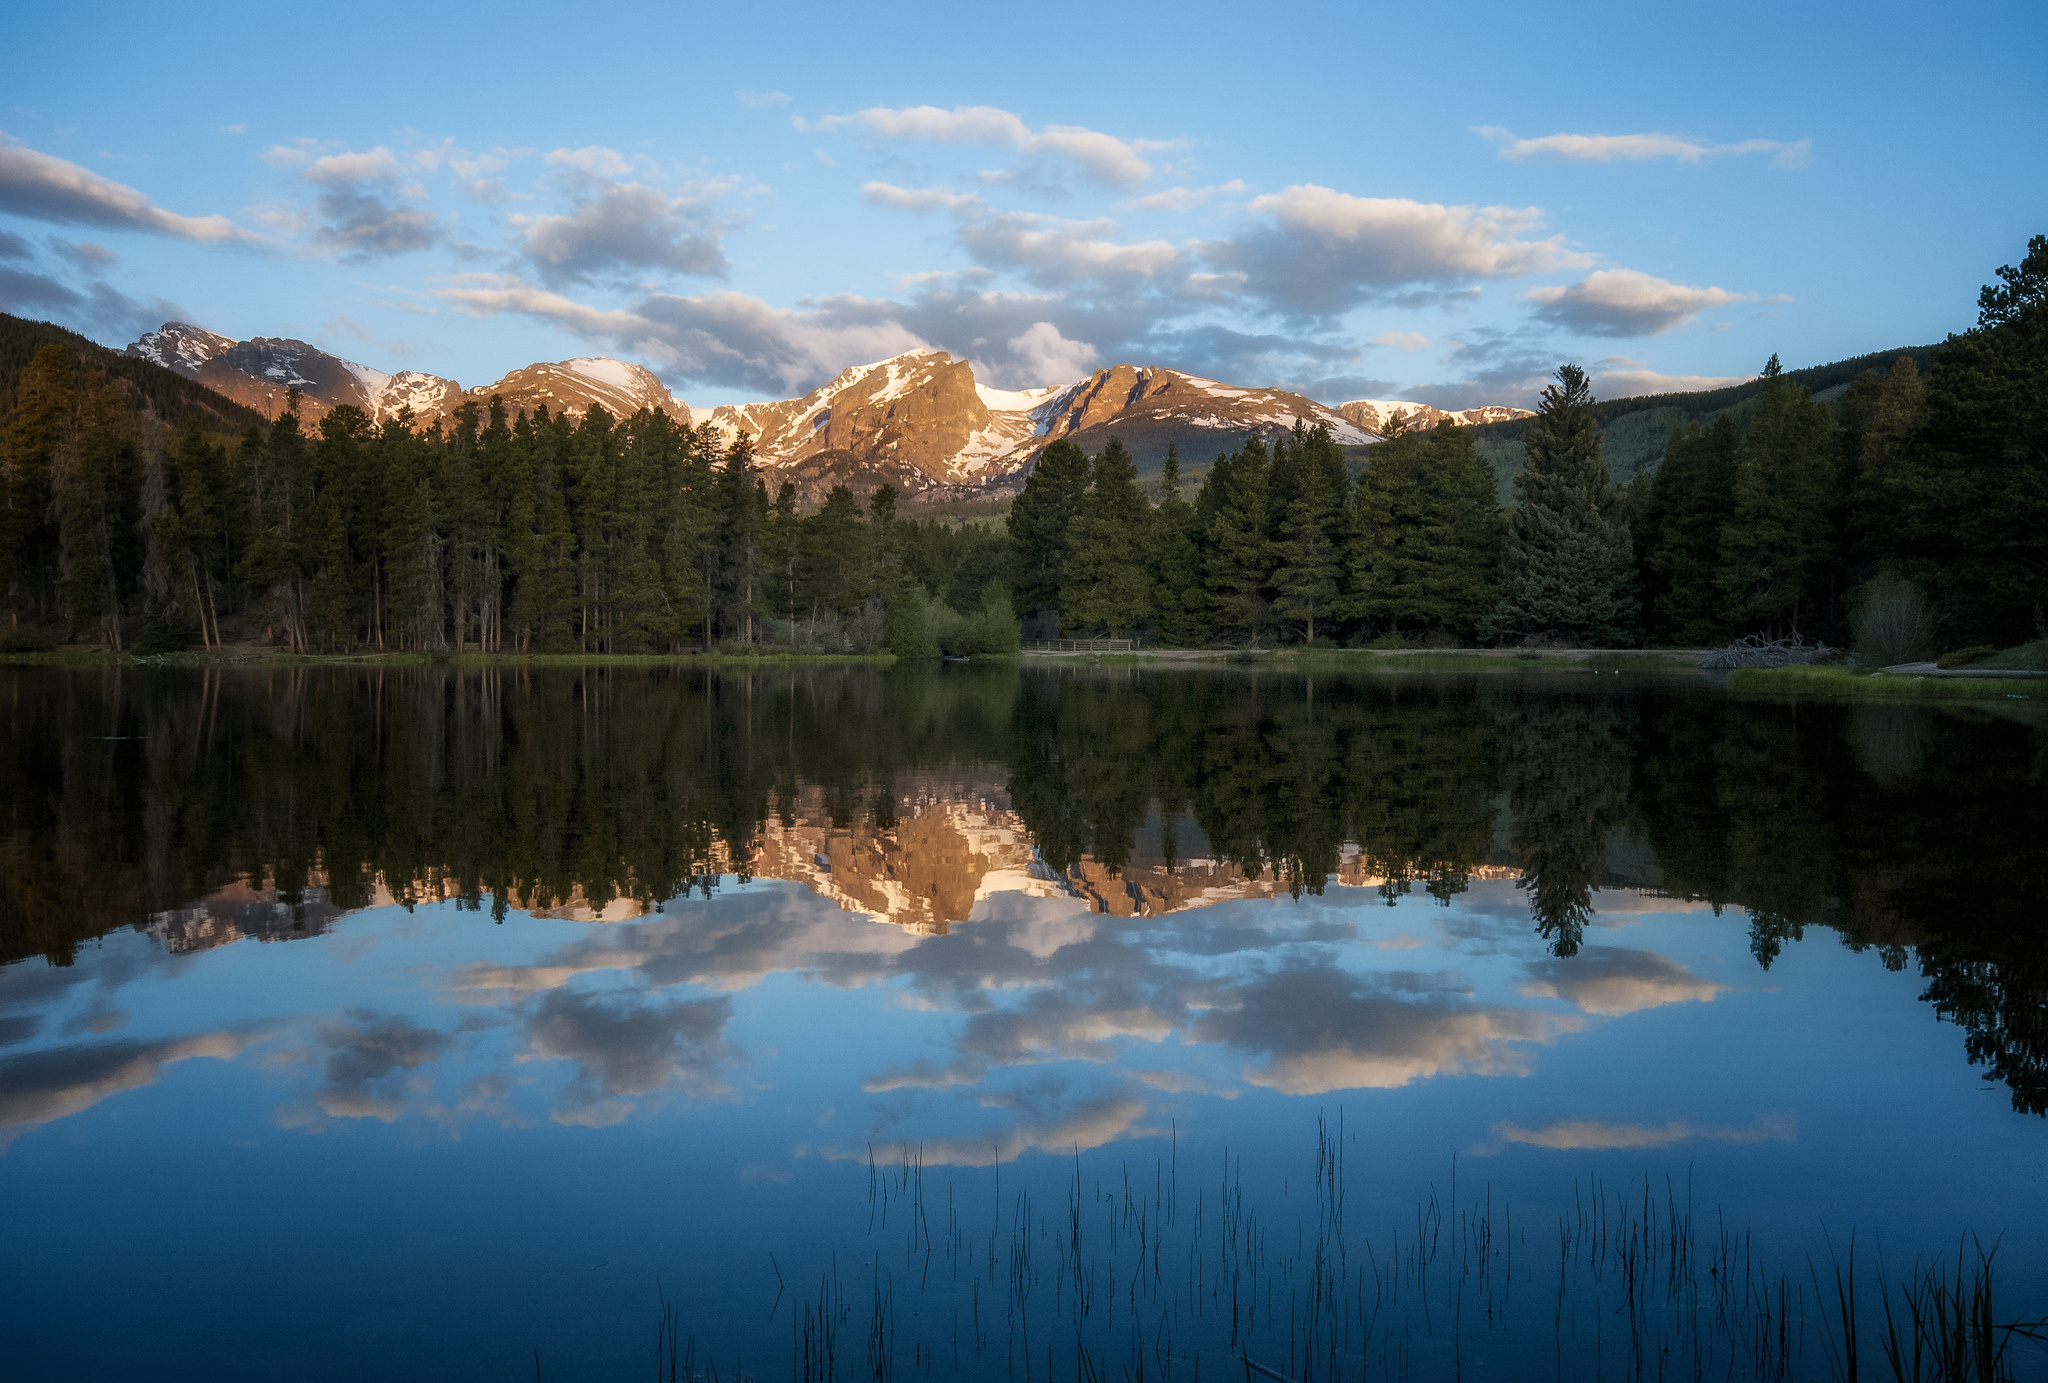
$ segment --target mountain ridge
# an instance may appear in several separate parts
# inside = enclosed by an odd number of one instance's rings
[[[242,342],[183,322],[169,322],[127,346],[125,354],[151,361],[273,418],[283,412],[289,389],[299,389],[301,417],[310,425],[340,405],[358,407],[374,424],[408,415],[419,424],[447,418],[466,401],[486,404],[493,393],[502,397],[509,411],[532,411],[541,404],[579,417],[597,402],[618,416],[629,416],[643,406],[666,412],[687,427],[693,422],[692,411],[644,367],[597,356],[536,363],[511,372],[494,383],[465,390],[456,381],[421,371],[385,373],[292,338],[254,337]]]
[[[1017,491],[1045,446],[1066,439],[1093,453],[1115,434],[1132,453],[1141,476],[1158,472],[1170,447],[1195,465],[1257,437],[1270,439],[1297,426],[1326,427],[1342,446],[1368,446],[1380,440],[1398,413],[1414,428],[1525,417],[1526,411],[1496,405],[1453,413],[1412,402],[1361,400],[1331,406],[1281,388],[1234,385],[1162,366],[1112,364],[1067,384],[1023,390],[1000,390],[976,380],[972,363],[941,350],[918,350],[847,369],[799,398],[719,406],[699,415],[642,366],[602,356],[534,363],[472,389],[425,371],[386,373],[292,338],[256,337],[240,341],[189,323],[168,322],[128,346],[125,355],[147,360],[272,418],[283,411],[290,390],[299,390],[301,417],[311,426],[336,407],[353,406],[376,423],[404,419],[416,426],[448,420],[460,406],[500,397],[510,413],[540,407],[579,418],[597,404],[621,418],[649,406],[685,425],[704,424],[729,445],[746,432],[768,484],[795,484],[800,504],[815,504],[836,484],[867,492],[889,483],[913,503],[1002,498]]]

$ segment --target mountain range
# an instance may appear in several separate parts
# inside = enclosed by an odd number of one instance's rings
[[[814,504],[836,483],[864,490],[889,482],[911,499],[996,498],[1016,491],[1042,448],[1064,438],[1094,453],[1114,434],[1132,451],[1140,473],[1157,472],[1170,444],[1195,465],[1256,435],[1271,437],[1297,425],[1326,426],[1342,446],[1377,443],[1401,413],[1410,427],[1497,422],[1531,416],[1527,411],[1495,405],[1452,413],[1407,401],[1355,400],[1332,407],[1280,388],[1235,386],[1162,367],[1115,365],[1063,386],[1007,392],[977,382],[971,364],[941,351],[914,352],[851,368],[801,398],[717,407],[700,416],[643,367],[603,356],[529,365],[491,384],[465,389],[455,381],[415,370],[386,374],[295,339],[261,337],[240,341],[184,323],[170,322],[128,346],[127,355],[149,360],[273,418],[284,409],[288,390],[298,389],[302,416],[310,426],[334,408],[349,404],[377,422],[408,416],[415,426],[446,418],[466,402],[486,403],[495,394],[512,413],[541,406],[579,418],[595,404],[622,418],[644,407],[663,411],[685,426],[705,422],[728,443],[745,432],[770,483],[794,482],[801,503]]]

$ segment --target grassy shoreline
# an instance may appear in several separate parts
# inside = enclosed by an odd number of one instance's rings
[[[158,667],[459,667],[560,667],[581,666],[750,668],[764,666],[891,666],[899,660],[892,654],[687,653],[672,654],[410,653],[296,654],[274,650],[187,651],[150,655],[95,649],[59,650],[24,654],[0,654],[0,667],[39,667],[82,668],[113,666]]]
[[[1518,675],[1531,673],[1698,674],[1702,650],[1402,650],[1285,648],[1255,651],[1151,649],[1126,654],[1032,653],[977,657],[973,661],[1049,667],[1177,668],[1305,674],[1321,673]],[[196,651],[149,655],[76,647],[0,656],[0,668],[217,667],[272,668],[351,667],[377,668],[598,667],[742,670],[828,666],[893,667],[903,660],[892,654],[793,654],[784,652],[652,654],[376,653],[305,655],[245,646],[216,652]],[[2040,679],[1981,679],[1868,673],[1849,667],[1831,665],[1737,670],[1724,674],[1727,691],[1745,697],[1856,700],[1967,702],[2048,701],[2048,675]]]
[[[1805,666],[1770,669],[1740,669],[1727,674],[1728,691],[1743,696],[1895,701],[1902,700],[1965,701],[2037,700],[2048,698],[2048,679],[2007,679],[1940,677],[1871,673],[1843,666]]]
[[[1691,671],[1702,655],[1696,650],[1414,650],[1283,648],[1251,651],[1223,649],[1150,649],[1123,654],[1035,653],[975,656],[974,662],[1032,663],[1046,665],[1263,668],[1273,670],[1402,672]],[[417,652],[302,654],[248,646],[147,655],[90,647],[60,647],[46,651],[0,654],[0,666],[81,667],[113,666],[266,667],[357,666],[528,666],[729,667],[839,665],[891,666],[902,660],[893,654],[794,654],[776,651],[663,654]]]

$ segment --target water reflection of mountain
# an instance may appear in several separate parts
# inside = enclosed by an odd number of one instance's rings
[[[635,916],[729,876],[795,879],[846,908],[925,932],[944,930],[996,891],[1076,892],[1114,915],[1157,915],[1225,897],[1320,891],[1329,880],[1449,899],[1476,877],[1513,871],[1556,957],[1573,957],[1602,888],[1626,883],[1748,912],[1751,949],[1763,966],[1814,926],[1899,968],[1917,960],[1936,1010],[1968,1030],[1969,1053],[2027,1109],[2048,1110],[2047,808],[2040,729],[1975,713],[1739,703],[1696,684],[1633,686],[1625,679],[1367,680],[1140,673],[1031,675],[1009,668],[889,674],[847,667],[721,678],[655,670],[334,669],[6,673],[7,757],[0,789],[0,954],[65,963],[80,942],[118,926],[144,925],[172,949],[315,934],[340,911],[449,897],[502,919],[513,908],[595,919]]]

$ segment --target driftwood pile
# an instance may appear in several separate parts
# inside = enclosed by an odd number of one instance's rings
[[[1827,662],[1839,656],[1840,651],[1822,643],[1807,644],[1799,634],[1795,633],[1785,638],[1772,639],[1760,634],[1750,635],[1733,642],[1702,660],[1700,667],[1709,670],[1729,670],[1741,668],[1771,668]]]

